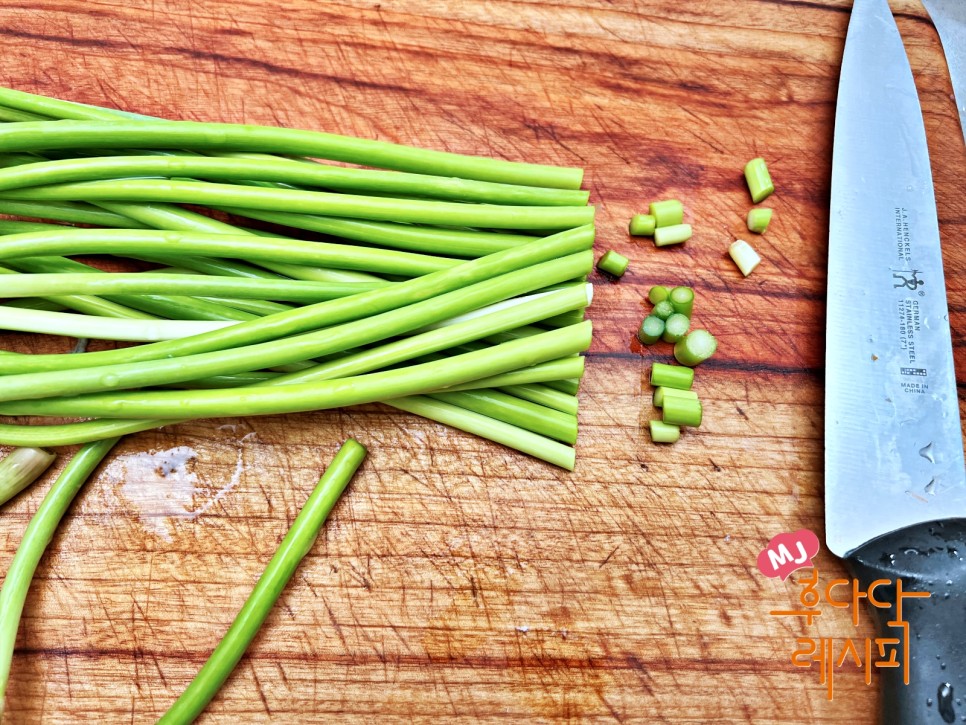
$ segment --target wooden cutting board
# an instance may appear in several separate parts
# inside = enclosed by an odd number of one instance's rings
[[[765,578],[754,567],[758,552],[774,534],[806,527],[822,536],[822,367],[830,158],[837,78],[850,4],[844,0],[477,2],[149,1],[61,3],[21,0],[0,6],[5,86],[156,115],[315,128],[468,153],[582,166],[599,216],[598,251],[614,248],[632,260],[619,284],[596,278],[595,336],[582,389],[577,469],[570,475],[490,443],[381,407],[260,419],[215,420],[127,437],[78,499],[37,572],[22,623],[8,697],[8,722],[150,722],[167,709],[217,643],[340,441],[351,434],[372,453],[250,651],[202,721],[247,722],[551,720],[802,723],[875,721],[875,691],[855,668],[838,671],[831,702],[817,672],[791,665],[797,637],[867,637],[844,610],[827,610],[812,627],[768,612],[793,607],[801,587]],[[892,3],[917,76],[932,153],[959,378],[965,380],[966,156],[938,38],[918,1]],[[654,283],[692,284],[698,293],[696,319],[720,339],[719,356],[699,370],[697,387],[706,403],[705,425],[672,447],[654,447],[642,427],[653,416],[646,378],[651,362],[668,360],[667,347],[642,350],[631,341]],[[725,254],[750,205],[740,169],[757,154],[767,158],[776,184],[775,219],[766,236],[753,240],[765,260],[754,276],[743,280]],[[682,199],[696,235],[685,247],[661,250],[625,234],[628,217],[661,196]],[[6,568],[48,484],[44,482],[0,511],[0,573]],[[3,333],[4,349],[65,350],[69,341],[33,341]],[[844,572],[824,551],[816,560],[824,582]]]

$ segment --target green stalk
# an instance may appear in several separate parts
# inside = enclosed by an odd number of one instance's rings
[[[547,327],[559,327],[577,323],[583,320],[585,316],[585,310],[575,310],[553,318],[545,320],[540,325]]]
[[[197,299],[233,308],[251,315],[260,317],[290,310],[293,306],[266,300],[256,300],[233,298],[209,297],[199,297]]]
[[[59,123],[37,122],[16,122],[0,125],[0,151],[41,151],[49,149],[120,148],[185,149],[264,153],[312,157],[409,172],[511,184],[566,189],[579,189],[583,173],[581,169],[509,162],[491,158],[467,156],[376,141],[303,130],[248,125],[175,121],[118,120],[114,121],[65,121]],[[8,90],[0,98],[0,103],[12,108]]]
[[[0,105],[38,116],[35,120],[44,120],[43,117],[59,119],[89,120],[138,119],[151,119],[152,117],[116,109],[111,109],[93,105],[63,100],[36,94],[0,87]]]
[[[383,277],[355,270],[322,268],[317,266],[309,266],[266,260],[259,260],[258,264],[266,269],[292,279],[321,282],[369,282],[384,287],[393,283],[387,278],[390,272]],[[441,257],[436,257],[434,262],[427,263],[440,269],[456,265],[460,260],[447,260]],[[399,275],[403,278],[410,278],[420,276],[411,270]]]
[[[33,222],[29,222],[17,220],[5,220],[0,220],[0,235],[51,231],[62,225],[56,225],[47,223]]]
[[[29,445],[54,447],[86,442],[101,437],[112,437],[115,433],[102,425],[110,419],[56,425],[32,425],[0,424],[0,445],[25,446]],[[450,387],[448,391],[474,391],[516,385],[548,385],[555,380],[569,375],[580,374],[584,368],[582,356],[574,355]],[[158,388],[184,390],[238,388],[253,385],[272,385],[282,374],[277,372],[255,371],[230,375],[215,376],[161,386]],[[425,356],[412,360],[417,363],[429,362],[433,359],[444,359],[443,356]],[[136,431],[128,429],[131,421],[120,421],[125,428],[116,434],[121,435]],[[172,425],[172,421],[157,421],[153,426]],[[34,431],[48,431],[53,438],[44,433],[35,436]],[[82,432],[89,428],[89,433]]]
[[[169,204],[139,204],[101,201],[95,205],[107,210],[125,215],[151,228],[162,230],[244,235],[273,238],[288,239],[266,231],[249,229],[232,225],[193,211]],[[253,268],[270,276],[281,276],[296,279],[339,282],[368,281],[390,284],[381,277],[364,272],[338,269],[325,269],[264,261],[257,261],[258,267],[252,267],[232,260],[219,259],[208,261],[219,266],[224,270],[221,274],[231,274],[237,276],[254,276],[250,274],[236,273],[229,268],[238,269],[242,272]],[[168,258],[164,263],[185,263],[175,258]],[[191,259],[192,268],[201,271],[197,260]]]
[[[253,187],[205,182],[149,179],[119,179],[115,180],[57,184],[1,192],[0,198],[24,201],[107,201],[186,203],[209,206],[226,206],[420,224],[517,229],[566,229],[594,222],[593,206],[565,206],[543,207],[479,204],[343,194],[282,188]],[[4,127],[0,124],[0,143],[2,143]]]
[[[21,154],[17,153],[11,154],[0,154],[0,167],[5,168],[41,162],[49,160],[43,156],[36,154],[25,153]]]
[[[128,217],[102,210],[85,203],[28,201],[21,201],[0,198],[0,214],[38,219],[49,219],[71,223],[87,224],[92,226],[112,228],[142,229],[144,225]]]
[[[456,266],[461,261],[404,252],[298,240],[286,240],[284,245],[265,239],[248,235],[207,234],[150,230],[64,228],[58,230],[0,237],[0,259],[47,255],[80,254],[125,254],[129,252],[181,256],[216,256],[227,255],[299,264],[326,264],[337,268],[370,270],[412,276],[427,274]]]
[[[583,282],[572,282],[565,285],[553,285],[549,287],[544,287],[532,294],[503,300],[487,306],[478,308],[461,315],[428,325],[420,331],[439,328],[462,323],[495,312],[528,305],[540,297],[550,295],[561,289],[584,289],[585,306],[592,300],[593,286]],[[516,332],[521,327],[530,327],[521,323],[522,325],[493,334],[504,334],[510,339],[516,339],[520,337],[531,336],[529,332],[522,334]],[[542,324],[548,319],[556,319],[560,314],[538,320]],[[561,314],[567,314],[575,310],[571,309]],[[543,330],[534,328],[534,334]]]
[[[280,377],[282,373],[266,371],[249,371],[249,372],[199,378],[188,381],[159,386],[165,389],[196,389],[219,388],[235,388],[259,384],[268,384],[276,378]]]
[[[143,273],[82,274],[68,273],[21,275],[4,280],[2,294],[8,298],[35,296],[46,297],[68,295],[136,295],[168,293],[195,297],[225,295],[245,299],[283,300],[305,303],[313,303],[348,296],[377,288],[367,283],[326,283],[289,280],[263,280],[147,272]]]
[[[117,437],[85,445],[68,464],[50,489],[27,528],[20,545],[8,569],[0,594],[0,716],[2,716],[4,695],[8,681],[17,631],[29,586],[41,558],[52,539],[61,520],[78,492],[100,462],[117,442]]]
[[[536,206],[580,206],[588,203],[588,191],[550,189],[390,171],[340,167],[314,163],[305,163],[282,158],[213,157],[180,155],[164,156],[120,156],[76,158],[48,161],[39,159],[34,162],[0,169],[0,191],[62,183],[144,177],[186,177],[235,183],[240,179],[268,181],[354,193],[374,192],[401,197],[417,197],[505,205]]]
[[[172,257],[137,254],[138,255],[127,255],[131,258],[163,265],[175,266],[195,273],[216,276],[227,276],[251,279],[279,280],[288,278],[265,269],[234,260],[196,257]]]
[[[535,433],[573,445],[577,439],[577,419],[575,415],[570,415],[494,390],[430,393],[428,397],[511,424]]]
[[[219,234],[240,234],[276,238],[277,234],[240,228],[198,213],[172,205],[158,204],[144,205],[116,202],[99,202],[98,206],[113,212],[123,214],[152,228],[174,231],[207,232]],[[323,269],[263,261],[258,264],[274,271],[261,274],[274,277],[273,272],[295,279],[338,282],[369,281],[390,284],[380,277],[364,272],[343,270]],[[257,276],[246,272],[255,268],[229,260],[208,260],[208,267],[219,266],[223,271],[219,273],[238,276]],[[204,272],[197,260],[181,258],[167,258],[161,263],[186,265],[190,263],[193,269]]]
[[[150,295],[110,295],[98,303],[96,307],[86,304],[84,310],[75,306],[79,311],[100,316],[121,317],[113,311],[118,308],[126,311],[126,317],[149,319],[159,318],[218,321],[237,321],[252,319],[252,315],[218,304],[188,297],[154,294]],[[28,272],[33,274],[18,279],[18,284],[29,284],[28,280],[37,275],[53,274],[57,275],[77,273],[89,278],[95,276],[105,279],[111,276],[97,268],[62,257],[48,256],[23,258],[7,261],[8,265],[22,272]]]
[[[0,443],[5,445],[26,446],[56,446],[71,445],[178,424],[186,420],[150,419],[121,420],[107,418],[73,423],[44,425],[0,424]],[[502,385],[529,384],[581,375],[583,371],[583,357],[571,356],[475,381],[469,385],[483,389]],[[544,448],[528,446],[526,436],[517,436],[515,427],[510,435],[492,439],[555,464],[555,457],[545,457]],[[246,380],[220,379],[226,387],[237,387],[242,384],[250,384],[267,379],[265,374],[248,373]],[[487,437],[490,424],[484,416],[480,428],[469,428],[459,425],[460,429]],[[222,387],[216,381],[203,387]],[[433,420],[446,421],[428,415]],[[476,415],[465,411],[468,417]]]
[[[584,356],[571,356],[451,387],[449,391],[467,391],[521,385],[529,386],[536,392],[553,394],[556,389],[552,387],[554,382],[576,379],[583,375],[585,363]],[[283,384],[281,373],[253,371],[238,374],[206,377],[160,387],[180,389],[227,388],[266,384]],[[446,355],[431,354],[412,359],[419,363],[446,359]],[[451,354],[470,351],[466,345],[452,348]],[[359,366],[354,374],[375,369],[374,363],[363,368]],[[570,410],[575,410],[576,400],[571,405],[563,404]],[[317,379],[332,379],[333,375],[323,375]],[[60,445],[53,443],[44,443],[43,445]],[[486,345],[475,349],[487,349]],[[307,382],[310,377],[298,381]],[[0,443],[6,442],[0,438]]]
[[[55,296],[47,297],[50,301],[77,312],[104,317],[133,320],[153,320],[158,318],[150,314],[141,312],[110,301],[88,296]],[[20,272],[5,266],[0,266],[0,276],[4,276],[5,280],[20,276]],[[11,261],[10,267],[19,266]]]
[[[117,392],[86,395],[69,398],[53,398],[0,404],[0,414],[69,417],[159,418],[234,417],[252,415],[268,415],[329,409],[431,392],[445,391],[449,387],[510,371],[586,350],[591,342],[591,326],[588,322],[501,344],[487,350],[466,353],[443,360],[359,376],[299,384],[246,388],[243,396],[236,390]]]
[[[236,320],[251,319],[251,314],[239,314],[237,309],[216,302],[158,295],[134,297],[124,297],[98,301],[82,300],[69,308],[85,313],[103,316],[142,319],[154,319],[158,316],[174,319],[217,320]],[[43,257],[10,261],[10,266],[25,272],[101,272],[97,268],[64,258],[54,257]],[[62,226],[53,224],[0,220],[0,235],[55,231],[62,230]],[[214,260],[193,260],[193,266],[206,273],[211,273],[210,267],[217,266]],[[264,272],[264,276],[278,278],[270,272]]]
[[[550,381],[546,383],[547,386],[554,389],[569,395],[576,395],[580,386],[580,378],[572,378],[563,380]]]
[[[533,265],[589,249],[593,242],[594,228],[587,226],[540,239],[522,246],[463,263],[457,267],[349,298],[326,302],[247,322],[193,339],[148,345],[120,351],[103,351],[79,355],[34,355],[0,354],[0,374],[65,369],[177,357],[262,342],[363,318],[434,297],[515,270],[527,269]]]
[[[498,388],[517,385],[535,385],[551,380],[571,377],[576,374],[582,374],[584,366],[584,357],[576,355],[549,362],[532,366],[485,378],[478,379],[468,383],[450,386],[446,392],[491,388]]]
[[[0,424],[0,440],[4,445],[27,446],[63,446],[83,444],[177,424],[191,419],[174,420],[162,419],[143,419],[119,420],[106,418],[102,419],[70,423],[43,425]]]
[[[7,307],[21,309],[30,309],[52,311],[64,311],[66,308],[62,305],[48,299],[32,298],[22,298],[17,300],[10,300],[2,303],[2,307]]]
[[[578,306],[586,302],[586,294],[582,285],[575,285],[569,288],[534,299],[526,305],[494,311],[489,314],[449,326],[441,327],[375,347],[323,362],[308,369],[283,375],[273,379],[271,385],[283,385],[346,377],[388,367],[417,357],[421,357],[524,324],[554,314],[553,310]],[[332,327],[325,333],[338,334]]]
[[[540,331],[525,324],[586,304],[589,294],[584,283],[575,283],[550,293],[542,293],[512,300],[512,302],[526,301],[506,308],[500,303],[476,310],[485,314],[464,315],[424,328],[419,333],[380,346],[363,349],[343,356],[337,356],[286,375],[270,375],[266,378],[264,373],[241,373],[234,376],[217,376],[204,380],[219,380],[223,377],[235,378],[237,382],[218,383],[219,387],[246,384],[245,377],[252,376],[251,385],[270,380],[272,385],[349,376],[383,368],[413,359],[428,361],[444,357],[430,353],[451,348],[450,353],[486,348],[485,343],[470,347],[464,344],[481,338],[500,342],[517,338],[511,334],[521,326]],[[193,380],[173,387],[203,388],[212,386]]]
[[[364,325],[354,321],[281,340],[276,339],[223,350],[171,358],[78,368],[69,377],[56,372],[42,372],[0,376],[0,400],[37,398],[148,386],[189,380],[200,377],[250,371],[297,362],[350,349],[423,327],[427,324],[530,291],[548,281],[568,279],[590,263],[591,252],[584,252],[512,272],[418,302],[366,317]],[[293,311],[234,325],[234,329],[292,315],[301,310]],[[148,334],[150,325],[161,327],[170,320],[142,324],[144,334]],[[24,316],[58,315],[54,313],[21,311]],[[358,302],[363,294],[336,301]],[[82,359],[94,356],[107,357],[102,353],[89,353],[78,357]],[[221,323],[181,323],[187,325],[213,325]],[[137,350],[124,349],[132,357]],[[30,361],[38,356],[27,356],[28,370]]]
[[[4,315],[0,322],[0,329],[4,330],[107,340],[149,342],[173,340],[213,331],[237,323],[204,321],[123,319],[31,309],[20,309]]]
[[[463,229],[454,229],[318,216],[314,215],[266,211],[233,207],[216,207],[221,210],[235,215],[362,242],[377,246],[452,257],[477,257],[533,241],[533,236]]]
[[[516,385],[512,386],[503,386],[502,390],[511,395],[569,414],[576,415],[578,408],[578,400],[575,396],[566,394],[556,390],[528,385]]]
[[[4,107],[0,107],[0,121],[7,122],[17,122],[40,121],[47,120],[39,115]]]
[[[571,471],[575,468],[575,452],[573,448],[506,423],[426,396],[408,396],[385,401],[388,405],[503,444]]]
[[[569,413],[576,414],[577,408],[576,389],[571,390],[554,387],[551,382],[575,379],[579,382],[584,370],[584,357],[574,356],[569,362],[574,371],[574,375],[562,375],[540,379],[526,379],[522,376],[516,377],[518,370],[512,379],[502,375],[498,380],[494,379],[484,386],[479,380],[467,385],[455,386],[450,390],[468,390],[480,387],[490,387],[499,388],[518,385],[527,387],[514,393],[516,397],[531,396],[539,405],[550,403],[549,407]],[[468,342],[453,348],[448,354],[486,349],[490,345],[517,339],[522,339],[544,331],[540,328],[529,325],[523,325],[515,328],[489,335],[481,341]],[[446,353],[438,355],[427,355],[419,360],[444,359]]]
[[[40,448],[26,447],[28,448],[17,448],[11,452],[0,461],[0,507],[22,491],[31,484],[47,470],[56,458],[54,454]]]
[[[158,721],[161,725],[184,724],[194,722],[229,677],[251,643],[303,559],[311,550],[322,526],[366,456],[366,448],[350,437],[342,446],[301,510],[234,621],[205,664],[175,703]]]

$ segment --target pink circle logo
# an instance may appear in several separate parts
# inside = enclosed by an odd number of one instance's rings
[[[774,578],[779,577],[783,582],[793,572],[801,568],[813,568],[812,558],[819,552],[820,544],[818,537],[808,529],[801,529],[791,533],[781,533],[772,538],[767,545],[759,554],[757,558],[757,564],[759,571],[767,577]]]

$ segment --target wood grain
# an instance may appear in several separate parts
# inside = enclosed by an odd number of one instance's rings
[[[631,258],[631,270],[618,285],[600,279],[591,316],[597,327],[581,397],[578,467],[568,475],[489,443],[377,406],[332,413],[194,423],[128,437],[78,500],[43,561],[27,602],[8,697],[8,723],[147,722],[162,714],[218,641],[340,441],[350,434],[368,444],[371,456],[237,672],[203,717],[203,722],[437,721],[515,720],[816,723],[875,722],[875,693],[856,672],[841,672],[830,703],[816,673],[792,667],[789,657],[804,627],[767,613],[791,605],[798,589],[758,575],[754,558],[772,535],[806,526],[822,535],[822,376],[827,213],[835,92],[849,6],[845,0],[466,2],[310,2],[153,0],[138,2],[9,0],[0,7],[6,86],[157,115],[317,128],[456,151],[583,166],[599,215],[599,250],[613,248]],[[644,378],[652,360],[665,360],[667,349],[642,350],[631,342],[651,283],[691,283],[699,292],[698,319],[720,338],[720,353],[698,376],[707,423],[672,448],[652,447],[640,425],[653,416]],[[935,173],[958,376],[966,380],[966,219],[964,147],[937,36],[917,1],[893,2],[919,85]],[[744,281],[725,255],[750,206],[740,170],[753,155],[767,156],[777,187],[774,224],[757,245],[766,262]],[[681,198],[697,233],[680,249],[660,250],[626,236],[626,220],[653,198]],[[0,571],[5,571],[46,484],[6,506],[0,518]],[[855,636],[847,612],[819,617],[813,636]],[[37,342],[3,334],[4,349],[39,349]],[[823,578],[842,574],[837,562],[822,553]],[[166,460],[183,462],[164,479],[153,470]]]

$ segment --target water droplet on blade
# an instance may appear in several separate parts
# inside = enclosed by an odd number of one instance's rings
[[[936,491],[936,482],[934,478],[929,481],[924,488],[924,492],[928,494],[935,495]]]
[[[931,442],[919,450],[919,455],[926,459],[931,463],[935,463],[935,460],[933,452],[933,443]]]
[[[953,703],[953,687],[949,682],[944,682],[939,685],[937,692],[939,714],[946,723],[952,723],[955,719],[955,715]]]

